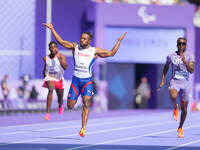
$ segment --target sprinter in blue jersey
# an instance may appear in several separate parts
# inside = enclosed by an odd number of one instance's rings
[[[178,135],[179,139],[184,137],[182,129],[187,113],[187,108],[189,99],[190,91],[189,74],[194,72],[194,56],[186,50],[186,44],[187,40],[184,38],[178,38],[177,43],[177,45],[178,51],[173,52],[167,56],[166,64],[165,64],[163,72],[162,77],[158,90],[158,92],[163,85],[164,85],[164,81],[169,67],[171,63],[172,67],[172,78],[171,78],[169,90],[171,99],[174,105],[173,115],[175,120],[178,120],[178,115],[179,107],[176,100],[178,95],[179,94],[180,94],[181,102],[181,116],[180,123],[178,129]]]
[[[101,48],[91,46],[90,43],[92,39],[92,35],[88,32],[86,32],[82,33],[80,40],[80,45],[74,42],[70,42],[62,39],[59,35],[55,30],[52,24],[46,24],[44,23],[45,26],[50,29],[53,34],[53,35],[57,42],[66,48],[72,50],[72,52],[74,60],[74,74],[72,80],[71,85],[68,96],[67,105],[69,109],[73,108],[77,101],[78,96],[81,94],[83,100],[82,121],[82,127],[79,133],[80,136],[84,137],[85,135],[85,130],[89,114],[89,109],[91,103],[92,91],[93,93],[92,74],[91,69],[95,60],[98,56],[103,58],[107,57],[111,57],[115,55],[115,54],[118,50],[121,42],[125,36],[126,32],[121,36],[120,36],[118,40],[112,49],[112,50],[101,49]]]

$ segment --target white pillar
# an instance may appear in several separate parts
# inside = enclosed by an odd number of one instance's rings
[[[46,0],[46,23],[51,23],[52,13],[52,0]],[[49,49],[48,45],[51,40],[51,32],[47,27],[46,29],[46,54],[49,54]]]

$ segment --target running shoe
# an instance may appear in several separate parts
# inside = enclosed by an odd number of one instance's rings
[[[182,128],[178,128],[178,132],[177,130],[178,134],[179,139],[180,138],[183,138],[184,137],[183,133]]]
[[[63,114],[63,104],[62,106],[58,108],[58,112],[59,114]]]
[[[177,122],[178,118],[178,114],[179,108],[178,104],[176,104],[177,106],[176,110],[175,107],[173,111],[174,120],[176,120]]]
[[[44,116],[44,120],[50,120],[50,113],[46,113],[45,118]]]
[[[79,131],[79,135],[82,137],[85,137],[85,128],[82,128],[80,132]]]

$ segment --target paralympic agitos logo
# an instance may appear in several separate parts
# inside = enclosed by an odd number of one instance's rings
[[[156,21],[156,15],[153,14],[149,15],[146,10],[148,8],[145,6],[141,6],[138,10],[138,15],[142,20],[145,24],[150,24],[148,23]]]

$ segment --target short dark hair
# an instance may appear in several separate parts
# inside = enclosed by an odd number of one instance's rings
[[[55,41],[51,41],[49,44],[49,49],[53,43],[54,44],[57,46],[57,43]]]
[[[187,39],[183,37],[179,37],[177,40],[177,44],[181,38],[182,39],[186,41],[187,43]]]
[[[90,40],[92,40],[93,36],[90,32],[84,32],[81,34],[87,34],[90,38]]]

